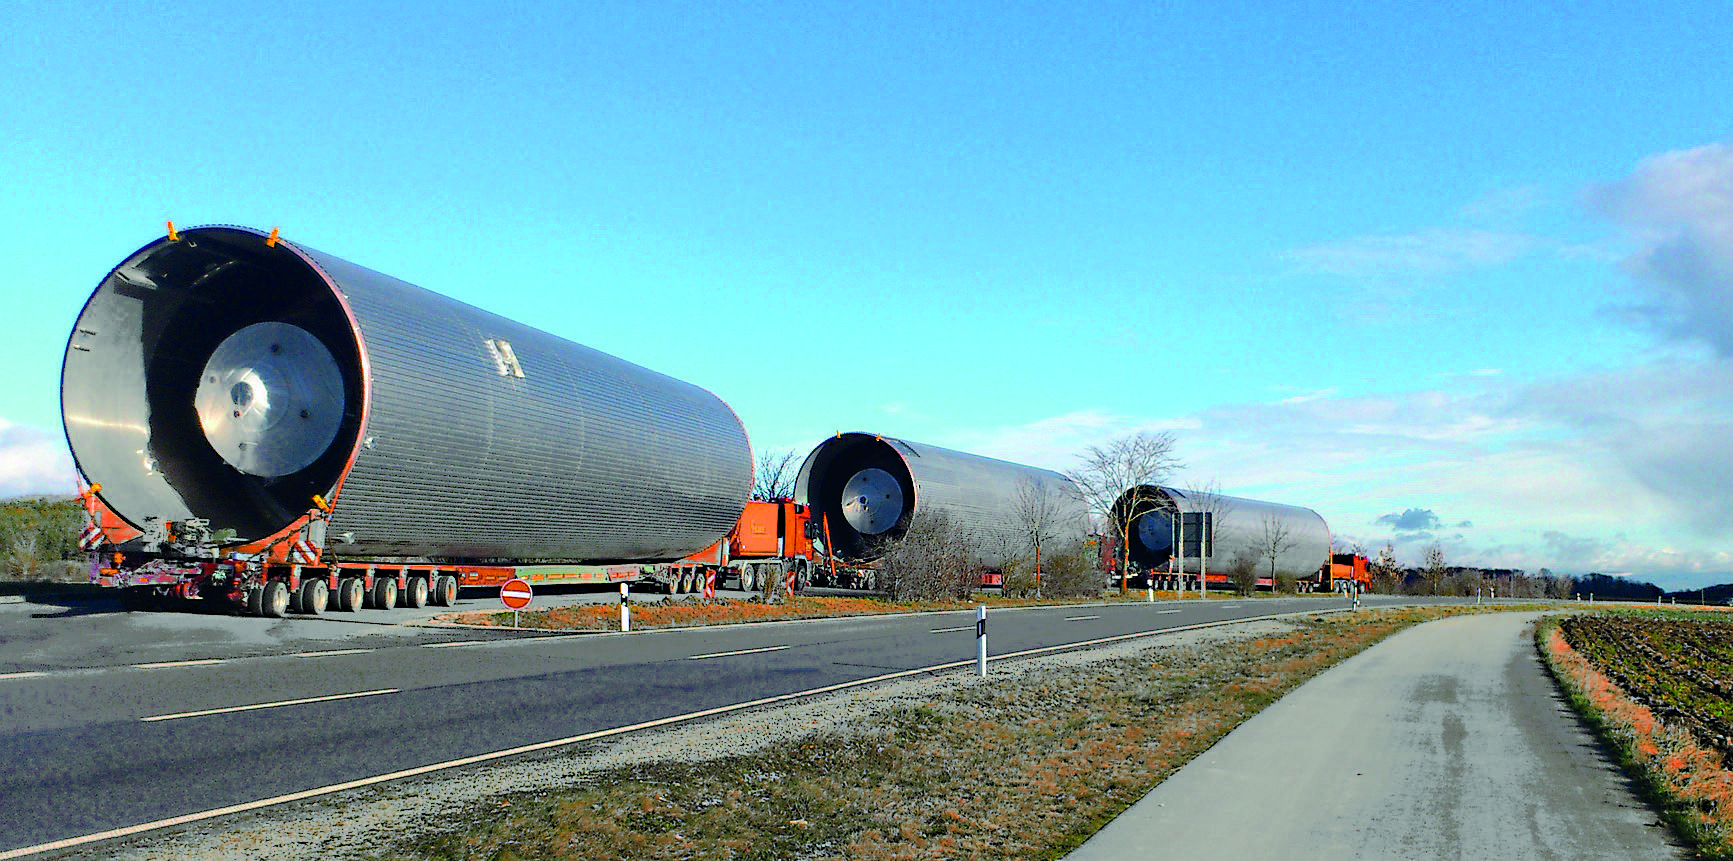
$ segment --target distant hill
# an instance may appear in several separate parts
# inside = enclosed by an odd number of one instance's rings
[[[1591,573],[1575,578],[1573,590],[1575,595],[1586,597],[1592,595],[1597,598],[1652,602],[1663,594],[1663,590],[1650,582],[1596,573]]]
[[[1688,603],[1694,604],[1701,603],[1712,605],[1726,605],[1733,601],[1733,583],[1705,587],[1701,589],[1691,589],[1665,593],[1665,597],[1671,601],[1676,601],[1681,604]]]

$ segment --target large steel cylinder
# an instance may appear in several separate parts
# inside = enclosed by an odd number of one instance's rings
[[[1175,558],[1176,516],[1182,513],[1209,512],[1213,523],[1213,545],[1208,558],[1211,571],[1225,573],[1234,556],[1243,553],[1252,555],[1266,575],[1269,569],[1269,547],[1277,547],[1275,570],[1305,577],[1315,573],[1329,559],[1330,535],[1326,521],[1312,509],[1230,496],[1147,485],[1127,489],[1116,502],[1110,516],[1118,535],[1130,519],[1129,558],[1144,571],[1166,566]],[[1187,571],[1197,573],[1196,550],[1187,554]],[[1198,539],[1190,534],[1185,537],[1188,546]]]
[[[77,319],[63,366],[62,405],[67,437],[79,468],[117,515],[138,527],[148,518],[209,520],[213,530],[233,529],[236,543],[266,539],[305,514],[315,493],[332,501],[327,551],[358,558],[599,562],[674,559],[700,550],[722,537],[738,518],[751,487],[751,452],[742,424],[711,392],[303,246],[237,227],[205,227],[157,240],[130,256],[101,282]],[[579,313],[584,304],[575,298],[549,311]]]
[[[1045,519],[1059,540],[1082,539],[1087,529],[1086,508],[1072,481],[1056,472],[903,440],[864,433],[843,433],[820,444],[805,459],[796,479],[795,498],[825,518],[836,553],[846,559],[870,560],[878,556],[887,542],[902,537],[919,516],[942,511],[979,552],[981,564],[994,569],[1003,566],[1005,550],[1020,552],[1028,546],[1025,510],[1030,499],[1044,499],[1052,509]]]

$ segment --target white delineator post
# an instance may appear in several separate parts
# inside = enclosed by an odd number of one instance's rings
[[[629,584],[623,580],[620,584],[620,623],[622,632],[630,632],[630,626]]]
[[[986,676],[987,654],[988,649],[986,628],[987,610],[986,605],[978,605],[976,625],[977,646],[977,665],[978,675],[982,677]]]

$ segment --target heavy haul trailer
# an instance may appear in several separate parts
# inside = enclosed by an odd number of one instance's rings
[[[983,586],[999,586],[1004,565],[1003,551],[1025,544],[1026,509],[1037,509],[1053,546],[1084,539],[1088,519],[1082,497],[1068,477],[1048,470],[876,434],[855,432],[839,434],[819,444],[805,459],[796,477],[795,496],[814,510],[830,559],[847,565],[859,586],[872,587],[873,566],[887,542],[901,538],[921,517],[943,516],[978,550]]]
[[[1220,589],[1229,585],[1228,566],[1236,555],[1249,552],[1259,563],[1259,587],[1274,589],[1264,548],[1272,536],[1280,537],[1275,569],[1294,574],[1300,589],[1313,589],[1328,575],[1330,534],[1326,521],[1312,509],[1257,500],[1145,484],[1125,490],[1116,501],[1109,516],[1114,528],[1101,541],[1102,562],[1111,586],[1119,586],[1120,536],[1129,536],[1129,559],[1133,570],[1125,583],[1139,587],[1152,583],[1167,588],[1195,588],[1199,576],[1201,547],[1194,536],[1185,536],[1183,558],[1175,551],[1180,515],[1209,514],[1213,524],[1208,559],[1207,584]]]
[[[513,573],[566,582],[636,576],[644,567],[676,563],[717,544],[739,519],[751,482],[751,451],[739,419],[719,398],[705,390],[301,245],[246,228],[207,227],[175,232],[130,255],[105,277],[85,305],[69,338],[62,378],[63,419],[70,448],[88,488],[85,546],[93,555],[92,579],[140,598],[156,596],[228,600],[264,616],[300,610],[451,600],[458,584],[489,582]]]
[[[731,581],[744,591],[755,591],[767,583],[781,583],[788,572],[795,572],[798,589],[810,582],[814,554],[808,509],[789,500],[755,501],[747,502],[736,523],[722,539],[699,552],[671,562],[606,566],[547,566],[525,569],[475,567],[461,569],[463,586],[496,586],[515,576],[534,582],[560,583],[635,582],[673,594],[702,592],[707,578],[713,575],[716,589]]]

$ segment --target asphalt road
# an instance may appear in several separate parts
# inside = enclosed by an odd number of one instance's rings
[[[27,614],[0,607],[0,651],[19,668],[0,671],[0,852],[337,784],[451,760],[907,670],[974,658],[973,612],[964,612],[610,634],[557,635],[352,624],[314,619],[279,620],[154,613]],[[1195,624],[1344,606],[1333,597],[1092,606],[994,612],[989,623],[993,655]],[[85,648],[73,657],[56,644],[66,632],[39,634],[30,625],[74,624]]]
[[[1456,617],[1409,629],[1322,674],[1251,719],[1155,789],[1072,854],[1066,861],[1118,861],[1159,856],[1194,859],[1454,858],[1469,861],[1528,859],[1634,859],[1686,857],[1556,692],[1526,632],[1530,613]]]

